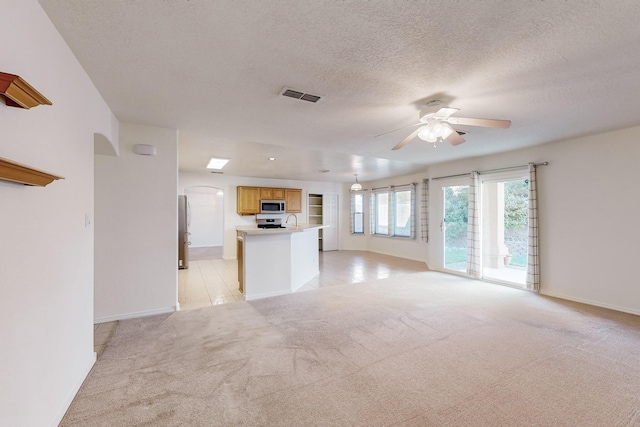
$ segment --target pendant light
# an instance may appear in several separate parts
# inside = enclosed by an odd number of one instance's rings
[[[353,175],[355,175],[355,182],[351,187],[351,191],[360,191],[362,190],[362,186],[358,181],[357,177],[357,173]]]

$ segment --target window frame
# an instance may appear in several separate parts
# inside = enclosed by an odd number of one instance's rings
[[[373,189],[371,194],[370,203],[371,217],[370,232],[372,236],[383,237],[388,237],[404,239],[416,239],[417,210],[416,207],[416,182],[410,184],[385,187]],[[410,195],[409,222],[409,235],[403,234],[398,234],[396,220],[398,209],[398,193],[406,192],[408,191]],[[384,194],[388,195],[387,214],[387,232],[383,233],[379,232],[378,225],[378,221],[381,215],[378,204],[378,196]]]
[[[389,220],[389,206],[391,206],[391,193],[387,191],[382,191],[373,193],[373,201],[374,219],[374,223],[372,229],[372,234],[378,236],[390,236],[389,231],[390,231]],[[387,211],[386,215],[387,217],[387,225],[386,223],[387,233],[380,233],[378,229],[380,215],[378,211],[378,197],[383,195],[387,196]]]
[[[357,192],[353,191],[351,195],[351,210],[350,214],[351,218],[351,234],[356,235],[364,235],[366,229],[364,220],[365,216],[365,198],[363,192]],[[361,231],[356,231],[356,215],[361,215]],[[361,209],[359,212],[357,208],[356,198],[361,198]]]

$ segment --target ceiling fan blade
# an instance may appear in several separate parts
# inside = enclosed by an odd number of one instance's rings
[[[443,120],[448,118],[453,114],[458,111],[460,110],[456,108],[444,107],[438,110],[433,116],[434,117]]]
[[[421,125],[423,125],[423,123],[419,123],[421,122],[417,123],[406,126],[399,128],[383,133],[377,135],[372,138],[375,138],[389,134],[397,131],[413,127]]]
[[[446,139],[451,145],[455,146],[461,144],[465,142],[465,140],[458,132],[454,130]]]
[[[415,130],[408,136],[395,146],[391,149],[393,150],[397,150],[403,147],[410,141],[415,138],[422,127],[419,128]]]
[[[475,126],[489,127],[496,128],[509,128],[511,124],[510,120],[484,119],[474,118],[449,117],[446,121],[452,124]]]

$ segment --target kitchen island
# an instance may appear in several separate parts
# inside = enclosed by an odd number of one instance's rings
[[[319,274],[319,263],[318,230],[326,226],[318,225],[299,225],[283,228],[261,229],[253,227],[240,226],[236,228],[238,241],[238,261],[240,288],[245,300],[250,300],[293,293]]]

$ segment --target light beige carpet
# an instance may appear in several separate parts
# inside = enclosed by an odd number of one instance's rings
[[[423,272],[368,283],[333,287],[250,302],[242,302],[167,315],[119,322],[110,342],[71,406],[61,426],[553,426],[640,426],[640,317],[544,297],[532,293],[433,272]]]

